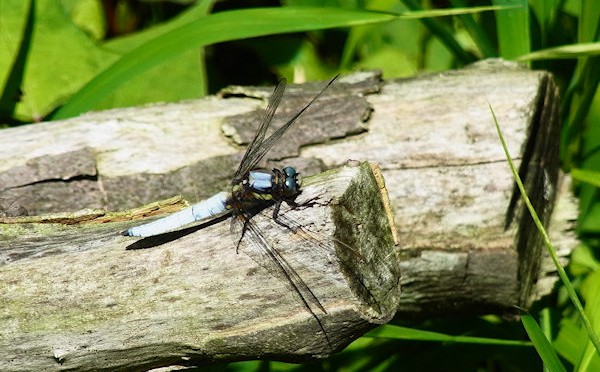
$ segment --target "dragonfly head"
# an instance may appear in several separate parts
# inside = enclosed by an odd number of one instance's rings
[[[282,169],[282,171],[285,176],[285,180],[283,189],[282,193],[285,198],[290,199],[296,197],[300,192],[300,183],[298,179],[298,174],[294,168],[290,166],[287,166]]]

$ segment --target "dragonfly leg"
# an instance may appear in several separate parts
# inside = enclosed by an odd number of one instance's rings
[[[236,246],[236,254],[239,254],[239,248],[247,230],[249,226],[250,220],[248,219],[244,219],[244,220],[241,233],[237,243]]]
[[[293,209],[297,209],[301,210],[314,207],[315,206],[320,206],[325,204],[319,202],[319,196],[317,195],[306,201],[305,201],[301,204],[298,203],[294,200],[286,200],[286,204],[287,202]]]
[[[297,229],[297,227],[293,227],[288,225],[281,221],[278,217],[280,209],[282,202],[283,201],[279,200],[275,203],[275,206],[273,212],[273,220],[278,224],[293,232],[294,233],[296,233]],[[293,201],[285,201],[294,208],[294,207],[299,206]]]

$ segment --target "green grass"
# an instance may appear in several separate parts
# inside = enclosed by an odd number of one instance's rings
[[[189,5],[150,3],[118,9],[116,24],[135,26],[108,27],[99,2],[72,0],[1,0],[0,13],[0,125],[19,125],[36,121],[71,117],[86,111],[200,97],[229,84],[255,84],[272,83],[282,76],[293,82],[328,78],[339,72],[379,68],[387,79],[456,68],[485,57],[501,57],[552,71],[560,88],[562,99],[561,159],[563,170],[571,172],[581,209],[576,229],[581,241],[565,271],[558,269],[563,283],[551,299],[522,315],[522,323],[507,322],[491,316],[390,324],[365,335],[340,353],[324,361],[300,366],[274,362],[242,362],[210,368],[222,370],[289,370],[294,369],[397,370],[539,370],[543,364],[549,370],[600,370],[597,334],[600,324],[600,270],[599,258],[600,208],[598,201],[600,181],[600,98],[597,93],[600,80],[600,0],[503,0],[483,1],[449,0],[450,9],[431,9],[432,1],[396,0],[286,0],[281,7],[267,8],[268,2],[253,1],[256,8],[214,9],[231,5],[227,2],[203,1]],[[136,25],[136,14],[147,14]]]
[[[552,243],[545,229],[527,195],[523,184],[515,167],[501,131],[500,125],[492,108],[490,108],[499,137],[501,143],[514,178],[523,199],[546,246],[565,289],[587,334],[587,339],[593,346],[597,355],[600,355],[600,341],[594,328],[584,309],[571,281],[558,259],[555,248]],[[564,371],[565,369],[558,358],[555,351],[546,337],[533,318],[528,313],[522,316],[523,324],[535,346],[538,353],[544,362],[546,368],[552,371]],[[583,370],[588,370],[587,366]]]

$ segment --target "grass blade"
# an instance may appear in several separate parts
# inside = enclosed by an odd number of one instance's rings
[[[520,191],[522,197],[538,230],[542,237],[560,277],[572,303],[576,309],[591,341],[595,348],[597,353],[600,354],[600,341],[591,323],[585,313],[581,303],[564,269],[560,264],[554,247],[550,240],[546,231],[538,217],[537,214],[530,201],[510,155],[494,111],[490,104],[490,110],[492,114],[495,126],[499,136],[500,141],[515,181]]]
[[[182,52],[192,48],[198,48],[220,42],[281,33],[286,33],[340,27],[348,27],[395,20],[397,16],[372,12],[351,10],[304,7],[302,8],[257,8],[241,10],[225,11],[207,16],[153,39],[124,56],[114,64],[97,76],[84,87],[54,115],[53,119],[62,119],[74,116],[94,108],[95,105],[124,82],[133,74],[137,74],[165,61],[175,57]]]
[[[529,18],[528,0],[493,0],[492,3],[499,6],[517,6],[514,8],[496,11],[497,29],[499,44],[500,56],[506,59],[512,59],[516,57],[530,52],[531,48],[530,43]]]
[[[436,332],[422,330],[392,325],[385,325],[367,333],[364,337],[396,339],[402,340],[423,341],[457,343],[462,343],[486,345],[519,346],[531,346],[531,342],[519,340],[510,340],[478,337],[449,335]]]
[[[571,177],[576,180],[587,183],[593,186],[600,188],[600,172],[582,169],[574,168],[571,171]]]
[[[546,60],[549,59],[569,59],[599,55],[600,55],[600,42],[596,42],[592,43],[581,43],[545,49],[522,55],[514,59],[518,61]]]
[[[454,37],[452,32],[443,24],[433,19],[424,18],[420,21],[428,28],[430,32],[436,36],[455,57],[461,64],[467,64],[475,61],[475,57],[465,50],[457,41]],[[402,0],[403,4],[413,11],[422,11],[423,9],[421,5],[414,0]]]
[[[544,363],[544,365],[549,371],[556,372],[566,372],[566,369],[558,357],[554,349],[533,317],[524,311],[522,312],[521,319],[522,323],[533,344]]]

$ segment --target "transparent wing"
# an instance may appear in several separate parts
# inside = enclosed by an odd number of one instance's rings
[[[256,225],[250,218],[261,210],[257,210],[255,214],[249,213],[239,213],[233,216],[231,225],[232,235],[235,240],[236,247],[241,250],[260,266],[264,268],[272,275],[284,282],[300,300],[303,306],[310,314],[317,323],[320,330],[323,334],[329,347],[333,349],[328,335],[316,311],[326,314],[327,312],[324,307],[310,288],[285,258],[279,250],[264,236]]]
[[[257,164],[260,158],[256,159],[258,151],[264,139],[267,130],[280,103],[287,84],[286,79],[281,79],[275,89],[269,100],[268,106],[265,111],[265,115],[258,129],[254,138],[248,146],[240,164],[234,176],[234,183],[241,180],[244,175],[253,168],[252,164]]]
[[[277,219],[280,223],[273,225],[284,233],[293,234],[293,239],[301,240],[305,242],[303,246],[310,247],[314,252],[309,254],[309,256],[318,257],[328,257],[329,260],[335,261],[346,275],[350,275],[352,283],[359,289],[362,294],[369,297],[369,303],[381,312],[377,299],[372,295],[370,290],[364,284],[364,279],[361,277],[360,272],[353,269],[347,270],[344,268],[353,268],[368,264],[368,258],[363,255],[360,250],[329,234],[325,234],[310,230],[310,221],[308,225],[299,223],[298,220],[291,216],[290,211],[310,207],[310,202],[295,206],[287,210],[281,210]],[[271,218],[272,214],[272,208],[267,208],[256,213],[264,216],[264,218]],[[340,248],[336,252],[336,245]]]
[[[234,178],[234,183],[239,182],[246,173],[256,167],[258,163],[271,148],[296,121],[329,87],[337,78],[340,75],[337,75],[328,82],[328,83],[304,108],[297,113],[287,122],[279,128],[272,134],[268,138],[264,139],[266,131],[281,100],[286,84],[285,80],[280,81],[269,101],[265,116],[255,137],[247,149]]]
[[[232,223],[231,227],[236,246],[258,264],[264,268],[271,274],[284,282],[294,291],[301,301],[304,307],[315,317],[313,307],[318,308],[322,313],[327,313],[325,309],[309,287],[276,247],[265,237],[257,226],[251,219],[252,214],[237,214],[232,219]]]
[[[296,235],[297,238],[310,242],[310,246],[319,251],[320,254],[326,254],[328,255],[335,254],[333,246],[326,241],[331,241],[336,243],[342,247],[344,251],[344,253],[354,260],[364,262],[366,260],[360,252],[359,250],[351,246],[340,240],[330,236],[326,238],[315,232],[310,231],[304,226],[293,219],[288,217],[284,211],[279,214],[277,219],[281,222],[281,224],[288,228],[292,232]],[[264,210],[259,213],[267,216],[269,212]],[[301,205],[297,207],[304,207]]]

